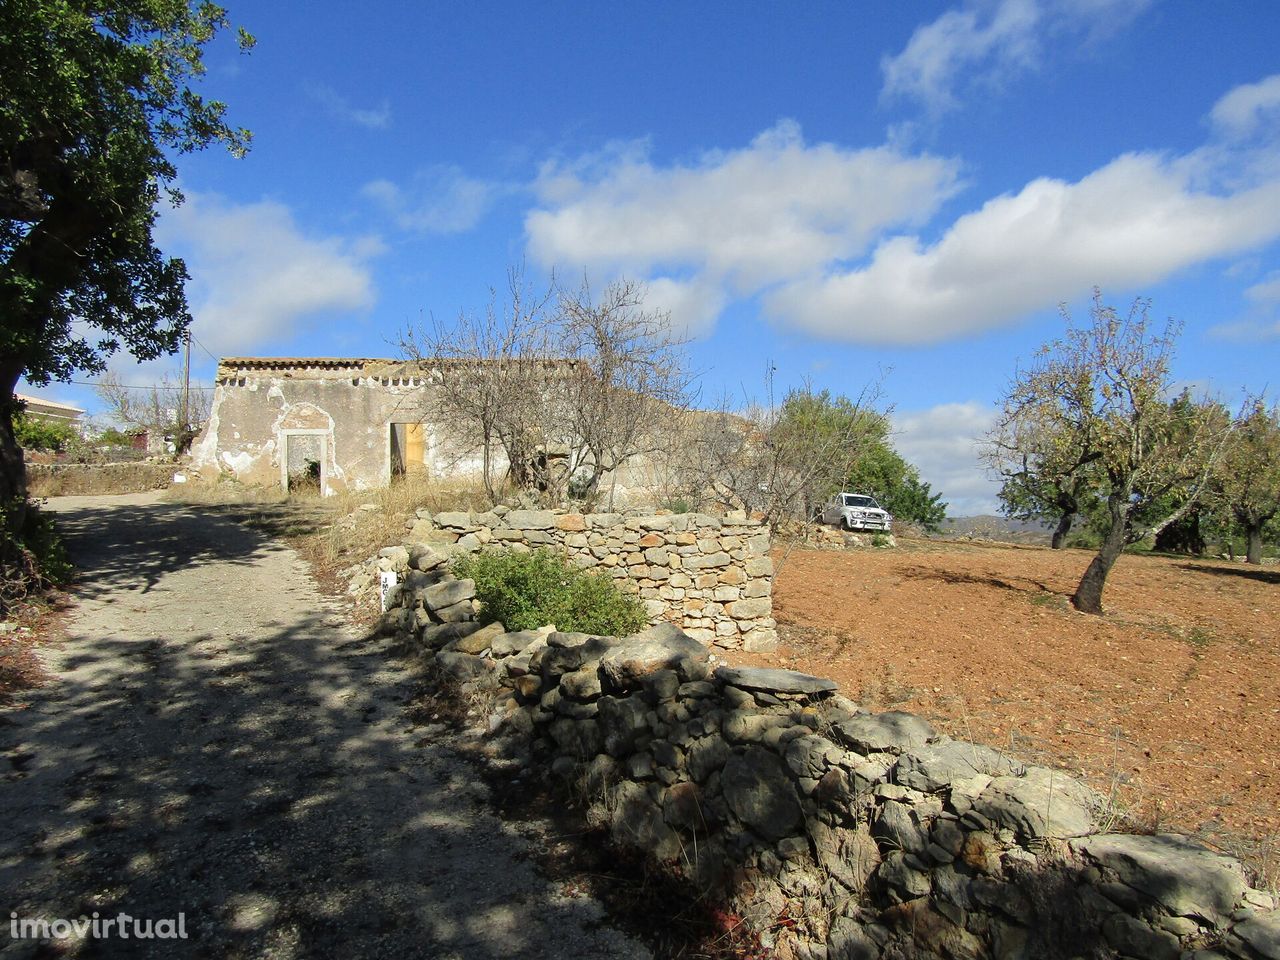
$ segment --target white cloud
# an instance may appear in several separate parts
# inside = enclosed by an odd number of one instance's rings
[[[645,309],[670,313],[673,326],[677,334],[694,338],[710,332],[725,304],[725,295],[718,284],[699,279],[683,281],[662,277],[648,281],[645,302]]]
[[[1046,178],[1034,180],[1016,194],[1000,196],[958,219],[935,244],[927,245],[915,236],[897,236],[880,243],[868,265],[818,278],[804,278],[768,295],[765,308],[780,322],[799,326],[824,337],[882,343],[931,343],[997,327],[1095,286],[1128,288],[1151,284],[1189,265],[1251,248],[1280,234],[1280,178],[1221,195],[1196,186],[1206,173],[1198,157],[1172,159],[1152,154],[1127,154],[1075,183]]]
[[[729,292],[743,297],[836,260],[860,256],[885,229],[921,223],[957,188],[956,162],[931,156],[907,156],[889,147],[850,149],[831,144],[806,144],[796,123],[785,121],[759,135],[744,149],[709,152],[686,164],[654,165],[645,143],[615,145],[600,154],[544,167],[535,186],[541,205],[526,216],[530,254],[543,265],[573,271],[582,268],[652,277],[675,273],[692,279],[654,288],[672,298],[679,289],[685,302],[702,311],[685,320],[693,327],[706,327],[706,313]]]
[[[379,106],[372,108],[356,107],[349,99],[327,85],[312,85],[307,87],[307,92],[332,115],[347,122],[370,129],[387,129],[391,121],[391,110],[389,102],[384,99]]]
[[[989,477],[978,456],[979,440],[993,424],[996,410],[975,402],[944,404],[922,411],[893,415],[894,446],[905,459],[917,467],[923,480],[930,483],[932,492],[942,494],[950,516],[968,516],[997,512],[999,483]]]
[[[406,189],[387,179],[372,180],[362,188],[361,194],[391,216],[400,228],[408,231],[435,234],[454,234],[468,231],[477,225],[502,191],[497,185],[469,177],[456,167],[438,166],[418,171]]]
[[[1230,140],[1245,140],[1263,128],[1273,133],[1280,118],[1280,74],[1276,74],[1256,83],[1237,86],[1219,99],[1212,109],[1210,119],[1216,133]]]
[[[251,353],[261,345],[293,335],[307,320],[336,312],[368,310],[376,296],[367,261],[382,251],[381,241],[372,237],[309,236],[300,229],[287,206],[271,200],[239,205],[213,195],[186,193],[186,203],[175,209],[164,209],[156,231],[160,246],[184,257],[191,277],[187,290],[194,318],[193,333],[212,353],[230,355]]]
[[[1280,272],[1275,272],[1270,274],[1260,282],[1251,286],[1244,291],[1245,298],[1260,303],[1280,303]]]
[[[919,100],[934,116],[959,105],[960,95],[973,89],[1004,86],[1019,74],[1035,70],[1050,43],[1076,45],[1120,29],[1142,12],[1150,0],[971,0],[963,8],[946,11],[937,19],[916,29],[902,52],[882,59],[881,65],[884,76],[883,97]]]

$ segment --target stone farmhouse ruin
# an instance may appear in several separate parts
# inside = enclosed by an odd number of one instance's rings
[[[383,487],[399,475],[420,474],[439,479],[463,481],[478,477],[482,468],[482,453],[464,425],[444,422],[438,414],[439,371],[427,362],[365,358],[227,358],[219,361],[209,421],[191,448],[192,469],[205,478],[228,477],[253,486],[316,484],[324,495]],[[647,465],[638,461],[619,472],[617,489],[623,502],[647,489]],[[507,469],[500,451],[496,452],[498,473]]]

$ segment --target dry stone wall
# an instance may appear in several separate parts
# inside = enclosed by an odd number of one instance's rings
[[[722,519],[702,514],[632,514],[610,513],[579,514],[560,511],[514,509],[500,506],[484,513],[420,511],[407,525],[409,542],[424,544],[442,556],[500,546],[522,551],[546,546],[563,552],[578,566],[603,571],[640,595],[652,623],[673,622],[695,639],[726,648],[766,651],[776,646],[776,633],[772,610],[773,563],[768,554],[770,539],[767,527],[739,512]]]
[[[475,584],[450,578],[435,552],[420,547],[412,558],[413,574],[397,591],[383,626],[419,649],[447,679],[493,704],[487,727],[511,760],[544,770],[570,784],[592,820],[609,831],[616,843],[645,852],[665,869],[684,874],[715,901],[738,913],[774,955],[802,960],[1120,958],[1139,960],[1280,960],[1280,923],[1272,896],[1250,886],[1240,863],[1176,835],[1144,836],[1105,832],[1107,812],[1100,796],[1061,772],[1020,762],[999,751],[944,736],[921,718],[904,712],[869,713],[839,694],[833,681],[782,670],[719,666],[707,647],[668,623],[624,639],[538,630],[511,632],[470,619]]]

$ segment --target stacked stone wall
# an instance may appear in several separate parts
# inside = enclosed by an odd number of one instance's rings
[[[761,651],[773,649],[777,639],[772,611],[773,562],[768,555],[770,540],[768,528],[738,512],[723,519],[703,514],[579,514],[560,511],[512,509],[500,506],[484,513],[420,511],[407,525],[408,541],[425,544],[442,555],[499,547],[522,551],[545,546],[565,553],[576,565],[605,572],[642,599],[651,623],[673,622],[695,639],[722,647]]]
[[[711,900],[738,914],[774,954],[801,960],[1119,958],[1170,960],[1280,960],[1280,923],[1271,894],[1251,886],[1240,863],[1179,836],[1106,832],[1114,819],[1103,798],[1060,771],[1023,763],[998,750],[946,737],[921,718],[904,712],[869,713],[840,695],[832,681],[787,671],[720,666],[707,647],[667,623],[626,639],[538,630],[514,632],[468,619],[475,584],[451,578],[433,552],[421,547],[413,556],[414,574],[397,591],[383,626],[420,650],[447,680],[493,704],[486,725],[498,753],[563,780],[612,839],[693,880]]]

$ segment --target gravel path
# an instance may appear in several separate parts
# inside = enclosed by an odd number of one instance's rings
[[[0,715],[0,908],[21,918],[134,917],[162,920],[184,914],[187,940],[88,939],[49,946],[12,938],[8,916],[0,956],[415,957],[451,958],[643,957],[645,950],[608,925],[598,902],[565,895],[535,872],[527,856],[535,826],[505,824],[493,815],[476,771],[450,749],[446,731],[413,727],[403,708],[415,683],[411,665],[394,657],[383,639],[361,639],[316,590],[295,553],[255,531],[217,516],[139,496],[51,500],[83,573],[68,639],[46,650],[57,680]]]

